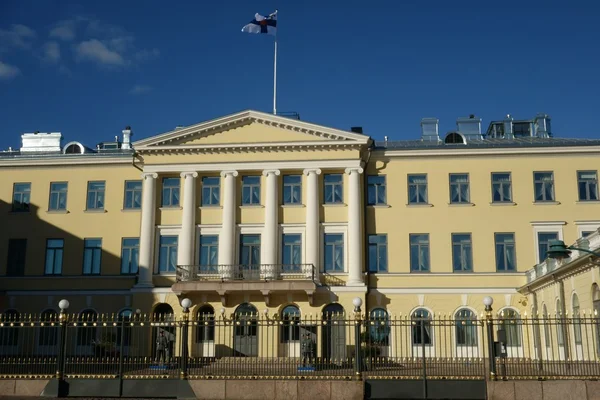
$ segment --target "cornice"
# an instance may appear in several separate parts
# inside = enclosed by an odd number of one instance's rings
[[[263,170],[282,170],[280,171],[315,169],[335,169],[358,168],[362,168],[362,160],[358,159],[327,160],[299,161],[276,161],[266,162],[262,161],[230,163],[211,163],[177,164],[160,164],[156,165],[148,164],[144,165],[143,171],[147,173],[154,172],[158,173],[198,171],[207,172],[236,171]]]
[[[436,149],[414,149],[408,150],[396,149],[392,150],[378,149],[373,151],[373,159],[378,159],[384,157],[443,157],[466,156],[483,156],[492,155],[496,156],[501,155],[509,156],[514,155],[534,155],[557,154],[600,154],[600,146],[574,146],[572,147],[537,147],[525,148],[521,147],[517,148],[495,148],[479,149],[475,148],[465,149],[446,149],[442,150]]]
[[[30,166],[34,167],[41,166],[64,166],[66,167],[74,165],[102,165],[111,164],[109,165],[122,164],[131,165],[132,161],[132,155],[125,157],[102,157],[86,156],[76,157],[37,158],[32,158],[0,159],[0,167],[23,167]]]

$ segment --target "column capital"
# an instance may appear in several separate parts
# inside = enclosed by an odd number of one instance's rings
[[[321,175],[321,169],[317,168],[310,168],[308,169],[304,169],[303,173],[306,177],[307,176],[311,174]]]
[[[237,177],[238,175],[238,171],[232,170],[227,170],[225,171],[221,171],[220,175],[222,176],[220,177],[226,177],[228,175],[232,175],[230,176]]]
[[[274,174],[275,176],[279,176],[281,172],[279,172],[281,171],[276,169],[272,169],[270,170],[264,170],[262,173],[263,176],[268,176],[270,174]]]
[[[362,167],[348,167],[350,168],[346,168],[345,171],[346,174],[350,175],[353,173],[362,174],[364,171]]]
[[[158,178],[158,174],[156,173],[146,173],[146,172],[141,174],[142,179],[145,180],[147,178],[157,179]]]
[[[181,178],[185,178],[189,176],[193,177],[191,178],[196,178],[198,177],[198,173],[194,171],[190,171],[186,172],[181,172],[180,176]]]

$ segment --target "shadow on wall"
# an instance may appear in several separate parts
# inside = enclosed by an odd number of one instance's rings
[[[0,199],[0,280],[0,312],[11,310],[21,313],[40,313],[49,309],[58,311],[58,297],[46,296],[34,296],[17,292],[35,290],[75,290],[129,289],[135,284],[136,274],[121,278],[121,257],[104,250],[104,244],[110,240],[113,249],[115,240],[121,244],[122,237],[102,237],[100,229],[93,224],[84,222],[87,217],[67,212],[48,212],[45,208],[32,203],[18,211],[13,209],[13,205]],[[86,296],[70,296],[71,305],[69,312],[78,313],[91,308],[86,305]],[[102,309],[102,304],[96,304],[94,310],[100,313],[115,313],[114,305],[105,304],[106,309]],[[83,237],[78,237],[57,225],[76,226]],[[58,225],[51,223],[54,219]]]

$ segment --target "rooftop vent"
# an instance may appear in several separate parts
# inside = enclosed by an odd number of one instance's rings
[[[422,134],[421,139],[424,141],[432,141],[436,142],[440,141],[438,129],[439,124],[439,120],[436,118],[421,118],[421,132]]]
[[[48,152],[61,152],[61,144],[62,136],[60,132],[42,133],[37,132],[31,133],[26,133],[22,135],[22,146],[20,150],[23,153]]]
[[[123,137],[123,141],[121,147],[123,149],[131,149],[131,136],[133,135],[132,130],[130,126],[126,126],[124,130],[122,131]]]
[[[541,137],[547,138],[552,136],[551,129],[551,120],[550,116],[544,113],[538,113],[536,116],[534,121],[535,123],[536,136]]]
[[[355,126],[356,127],[351,127],[351,132],[359,134],[363,134],[363,127]]]

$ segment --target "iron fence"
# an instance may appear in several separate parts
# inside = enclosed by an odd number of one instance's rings
[[[47,313],[39,315],[9,314],[0,318],[0,378],[31,378],[35,377],[129,379],[159,378],[222,379],[248,378],[253,379],[486,379],[552,379],[574,377],[600,377],[600,322],[594,315],[523,318],[513,315],[479,318],[472,313],[450,317],[433,316],[424,312],[404,317],[394,317],[382,312],[368,315],[336,313],[317,315],[251,313],[158,315],[127,314],[115,315]]]

